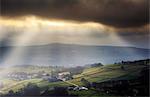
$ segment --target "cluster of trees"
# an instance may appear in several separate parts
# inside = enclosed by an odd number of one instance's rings
[[[89,68],[94,67],[99,67],[104,65],[101,63],[95,63],[93,64],[87,64],[85,67]]]
[[[90,88],[91,87],[91,83],[87,80],[84,78],[82,78],[81,81],[85,87]]]
[[[111,95],[126,96],[149,96],[149,70],[150,72],[149,67],[148,65],[142,69],[137,77],[132,79],[125,79],[117,78],[102,82],[98,83],[99,82],[92,82],[92,83],[87,80],[84,78],[81,79],[81,81],[85,87],[91,88],[95,88],[97,91],[106,93]],[[148,63],[147,59],[146,61],[135,61],[138,63],[143,63],[143,62],[147,64],[148,64]],[[122,70],[126,70],[126,69],[123,64],[121,67]]]
[[[116,64],[120,64],[125,65],[130,64],[143,65],[150,65],[150,59],[144,59],[146,60],[142,60],[132,61],[124,61],[117,63],[113,63]]]
[[[138,77],[134,79],[126,80],[128,79],[122,80],[110,80],[105,82],[97,83],[95,82],[91,84],[91,88],[92,87],[101,92],[105,92],[105,93],[117,95],[122,96],[149,96],[149,68],[146,67],[145,69],[144,67],[140,73],[139,77]]]
[[[12,90],[11,90],[5,95],[4,96],[4,97],[7,96],[36,96],[40,95],[40,89],[36,84],[32,83],[28,83],[26,87],[25,85],[25,87],[20,89],[19,91],[15,92]]]
[[[74,97],[78,97],[78,95],[75,95],[69,94],[66,87],[55,87],[52,89],[47,88],[49,87],[45,88],[45,90],[44,91],[40,89],[41,88],[36,85],[37,84],[32,83],[28,83],[27,86],[26,86],[18,91],[16,92],[15,92],[12,90],[9,91],[6,95],[2,95],[2,97],[6,97],[10,96],[14,97],[15,96],[21,97],[19,96],[30,96],[28,97],[37,96],[49,96],[53,97],[57,96],[68,97],[66,96],[71,97],[69,96],[73,97],[72,96]],[[42,91],[44,92],[41,92]]]
[[[94,63],[96,64],[91,64],[91,67],[99,67],[104,65],[101,63]]]

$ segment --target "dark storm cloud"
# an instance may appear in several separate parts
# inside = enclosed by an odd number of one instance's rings
[[[68,20],[85,21],[92,21],[101,23],[117,27],[124,27],[135,26],[139,26],[143,25],[148,24],[148,0],[1,0],[1,12],[2,16],[18,16],[31,15],[35,15],[40,16],[45,18],[64,19]]]
[[[131,44],[136,47],[142,48],[146,48],[150,49],[149,41],[150,43],[149,39],[150,35],[149,33],[149,29],[150,25],[149,24],[141,27],[128,28],[124,29],[126,28],[117,29],[116,28],[117,32],[116,34],[122,39],[128,43]]]

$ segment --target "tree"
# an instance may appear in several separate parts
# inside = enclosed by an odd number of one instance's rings
[[[91,64],[91,67],[99,67],[104,65],[101,63],[94,63],[96,64]]]
[[[125,68],[122,64],[121,66],[121,69],[124,70],[125,70]]]
[[[12,90],[10,90],[7,95],[8,96],[13,96],[14,95],[14,91]]]
[[[82,78],[81,81],[86,87],[90,87],[91,85],[89,81],[88,81],[84,78]]]
[[[39,96],[40,94],[40,89],[37,85],[32,83],[28,83],[26,87],[24,87],[24,95],[27,96]]]

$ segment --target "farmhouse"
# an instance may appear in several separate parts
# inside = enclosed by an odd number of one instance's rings
[[[69,90],[79,91],[84,90],[88,90],[88,88],[81,86],[70,86],[66,88]]]
[[[58,76],[60,79],[66,77],[64,76],[70,75],[70,72],[62,72],[57,74],[59,75]]]
[[[71,74],[70,72],[60,72],[62,73],[58,73],[58,79],[64,80],[65,81],[71,79],[72,79]]]

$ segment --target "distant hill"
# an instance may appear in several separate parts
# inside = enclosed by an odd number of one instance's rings
[[[64,44],[60,44],[56,43],[56,44],[43,45],[39,46],[30,46],[14,47],[8,46],[10,47],[0,47],[0,55],[1,53],[0,62],[8,57],[7,56],[8,52],[12,50],[12,48],[24,49],[23,52],[14,54],[14,58],[18,60],[19,61],[11,64],[15,65],[50,65],[69,66],[77,66],[94,63],[98,63],[107,64],[123,61],[128,61],[144,59],[149,58],[149,54],[150,50],[148,49],[139,48],[131,47],[127,47],[109,46],[90,46],[80,45]]]

